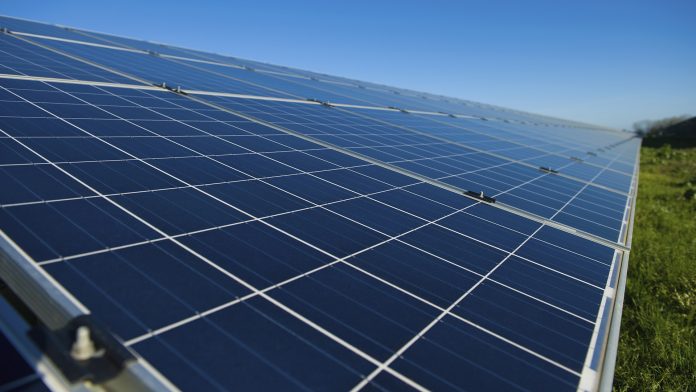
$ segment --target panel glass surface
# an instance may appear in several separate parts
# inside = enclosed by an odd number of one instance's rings
[[[234,64],[230,67],[38,38],[32,40],[150,82],[165,82],[187,88],[282,98],[316,98],[339,103],[379,106],[382,110],[323,106],[314,103],[206,95],[187,96],[164,90],[0,78],[0,181],[7,191],[0,193],[0,229],[37,265],[90,310],[115,335],[181,389],[432,389],[577,390],[620,252],[606,243],[625,241],[634,187],[633,174],[639,141],[621,133],[571,126],[569,122],[419,93],[330,77],[320,82],[318,74],[257,63],[258,71],[242,70],[243,60],[91,33],[71,33],[94,41]],[[0,65],[8,74],[135,84],[140,83],[2,33],[0,44]],[[383,110],[387,106],[449,112],[504,118],[508,121]],[[480,191],[498,198],[492,206],[464,196],[455,189]],[[50,36],[54,26],[33,31]],[[17,28],[32,30],[32,24],[16,22]],[[585,238],[569,232],[575,229],[591,234]],[[559,171],[555,174],[538,170],[542,166]]]

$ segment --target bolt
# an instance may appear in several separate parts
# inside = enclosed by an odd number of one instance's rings
[[[91,340],[89,327],[85,326],[80,326],[76,332],[76,338],[73,344],[71,352],[71,356],[75,359],[81,361],[87,360],[94,356],[96,351],[95,349],[94,342]]]

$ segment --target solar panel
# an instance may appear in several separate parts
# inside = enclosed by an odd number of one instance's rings
[[[0,17],[0,79],[0,235],[0,277],[35,316],[33,341],[54,347],[48,352],[65,386],[88,380],[119,389],[332,389],[427,390],[502,389],[595,390],[612,377],[618,327],[629,252],[640,140],[631,134],[492,106],[142,41]],[[88,327],[105,356],[78,362],[67,355],[78,327]]]

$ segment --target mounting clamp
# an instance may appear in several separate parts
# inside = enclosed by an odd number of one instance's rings
[[[100,325],[89,315],[82,315],[74,318],[63,327],[56,329],[51,329],[41,323],[29,331],[29,336],[60,370],[67,380],[72,383],[87,381],[97,384],[105,382],[114,378],[131,362],[137,360],[135,356],[105,328]]]
[[[314,102],[321,104],[322,106],[329,107],[335,107],[327,101],[323,101],[315,98],[307,98],[307,101]]]
[[[557,174],[560,173],[556,170],[552,169],[548,167],[542,167],[544,166],[538,168],[542,172],[554,174]]]
[[[479,192],[471,191],[465,191],[464,194],[468,196],[487,203],[495,203],[496,199],[492,197],[485,195],[483,191]]]
[[[400,108],[392,106],[387,106],[388,109],[397,110],[403,113],[407,113],[408,114],[409,112],[407,110]]]
[[[169,91],[179,94],[184,95],[189,95],[180,87],[182,86],[178,86],[174,88],[166,84],[166,82],[161,82],[163,83],[154,83],[153,85],[157,87],[160,87]]]

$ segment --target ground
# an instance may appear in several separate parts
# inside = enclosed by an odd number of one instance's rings
[[[644,140],[642,151],[637,206],[618,353],[613,389],[619,391],[696,391],[696,143],[661,138]]]

